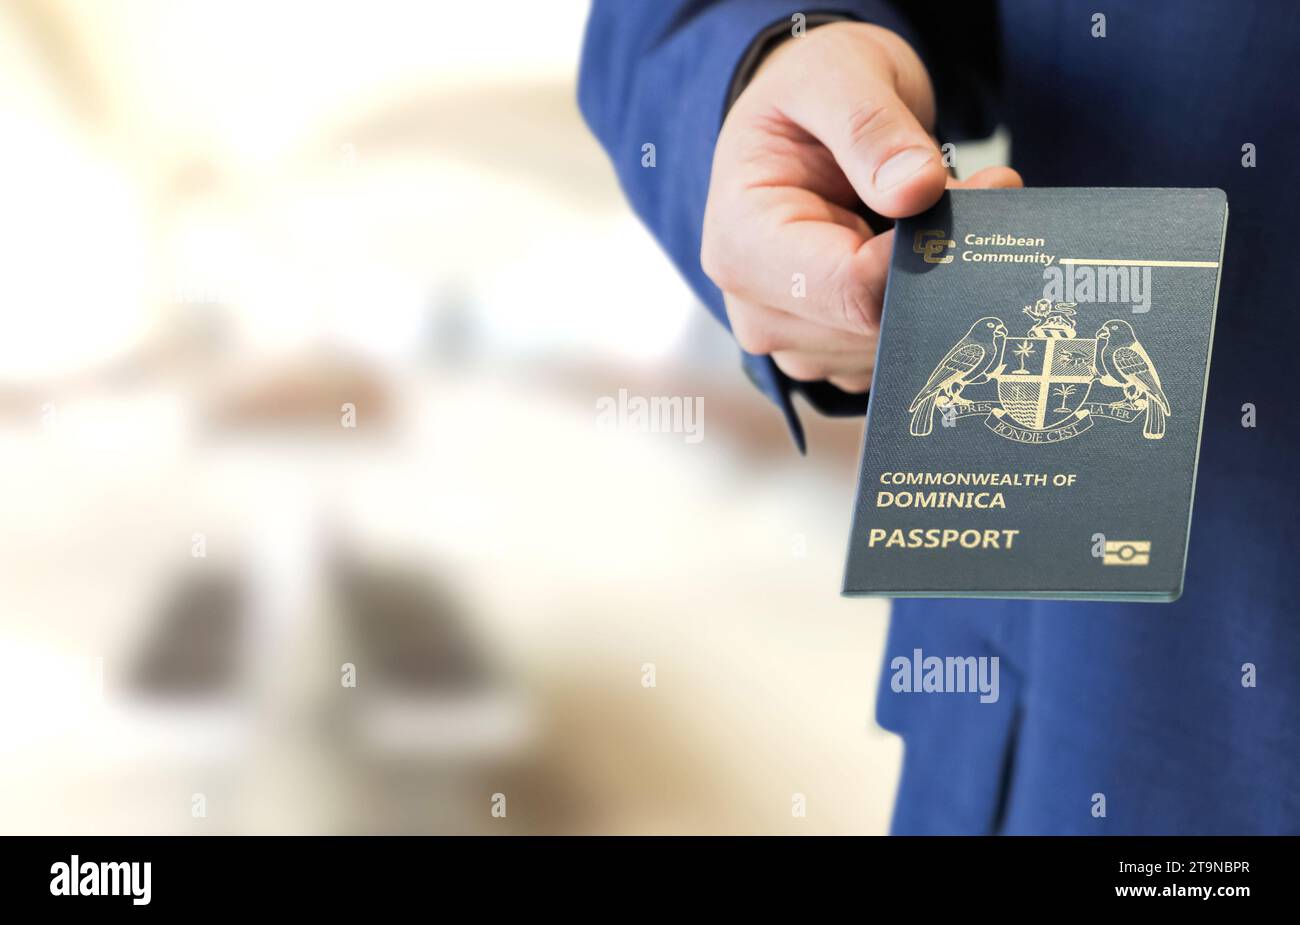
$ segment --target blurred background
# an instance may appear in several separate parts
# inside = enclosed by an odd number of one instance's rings
[[[0,828],[9,833],[455,832],[479,833],[885,832],[902,752],[872,720],[888,607],[838,597],[861,420],[826,421],[805,407],[811,455],[799,458],[778,415],[745,379],[729,337],[706,315],[625,205],[606,160],[578,117],[574,85],[586,3],[502,0],[487,23],[453,2],[257,3],[183,0],[7,0],[0,8],[1,251],[0,362]],[[619,395],[703,398],[702,440],[601,424],[597,404]]]

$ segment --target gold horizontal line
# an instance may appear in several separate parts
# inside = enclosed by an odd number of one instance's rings
[[[1219,261],[1182,261],[1160,260],[1137,260],[1094,258],[1061,258],[1058,263],[1072,265],[1081,264],[1127,266],[1174,267],[1215,268],[1219,267]]]

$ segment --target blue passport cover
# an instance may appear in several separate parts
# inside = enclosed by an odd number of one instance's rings
[[[846,595],[1027,598],[1171,601],[1181,594],[1227,215],[1226,195],[1219,189],[1084,189],[952,190],[928,213],[898,222],[862,453],[843,589]]]

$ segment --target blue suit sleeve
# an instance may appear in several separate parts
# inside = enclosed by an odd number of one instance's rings
[[[879,0],[830,0],[802,10],[785,0],[595,0],[587,26],[579,77],[579,105],[586,122],[610,156],[621,185],[632,206],[713,316],[728,328],[721,292],[704,274],[699,259],[702,223],[714,148],[736,72],[755,40],[768,28],[791,19],[794,12],[836,14],[893,28],[921,50],[921,35],[905,16]],[[797,389],[825,413],[862,413],[864,397],[844,395],[826,383],[798,384],[781,374],[769,358],[740,353],[744,368],[753,382],[782,409],[801,452],[805,439],[790,397]],[[654,167],[643,166],[644,145],[654,144]]]

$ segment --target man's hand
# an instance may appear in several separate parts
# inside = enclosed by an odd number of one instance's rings
[[[920,59],[902,38],[880,27],[848,22],[823,26],[784,43],[769,56],[728,114],[717,141],[704,221],[701,260],[705,272],[722,289],[734,336],[746,352],[772,356],[777,366],[796,381],[829,381],[848,393],[869,390],[893,233],[875,236],[854,209],[862,202],[880,215],[895,218],[916,214],[936,203],[946,186],[1021,187],[1020,176],[1008,168],[989,168],[963,183],[950,180],[930,131],[934,123],[934,92]],[[802,295],[795,274],[803,274]]]

